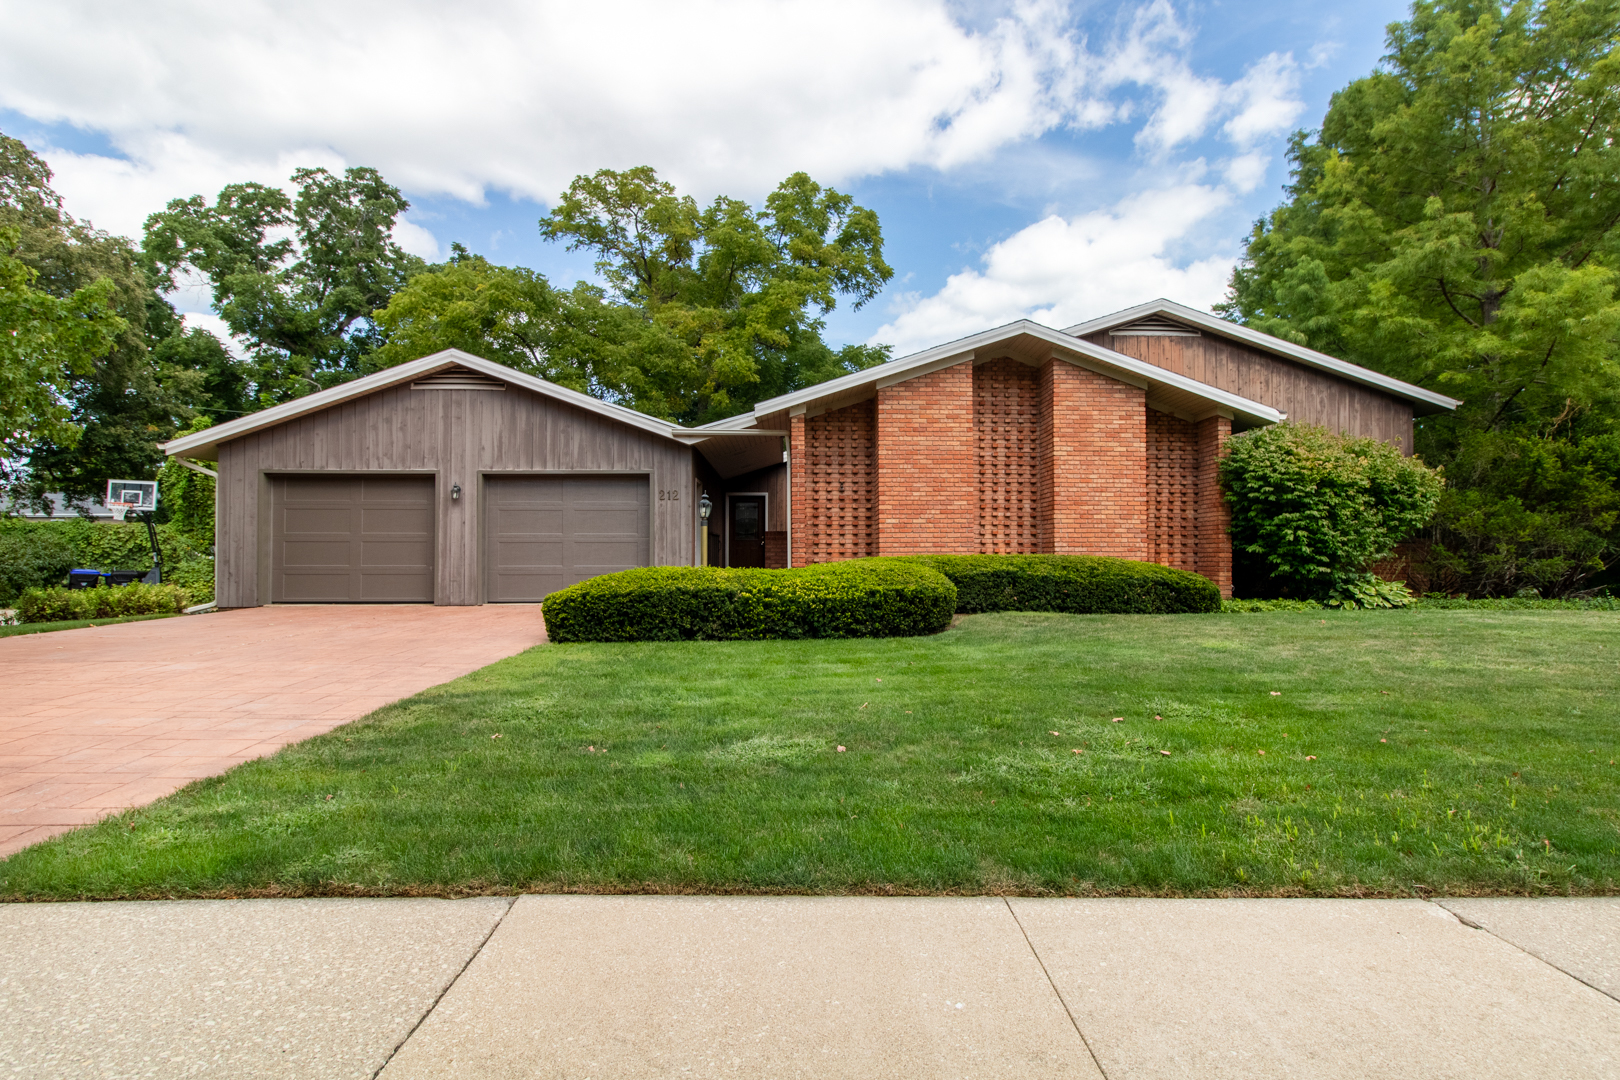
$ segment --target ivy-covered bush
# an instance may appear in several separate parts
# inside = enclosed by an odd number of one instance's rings
[[[1231,513],[1231,534],[1238,575],[1245,589],[1300,599],[1334,600],[1359,606],[1363,598],[1399,602],[1399,595],[1371,584],[1369,567],[1431,520],[1444,486],[1441,474],[1389,444],[1368,438],[1347,438],[1317,426],[1287,422],[1234,436],[1220,467],[1220,478]]]
[[[151,567],[150,541],[144,523],[99,521],[77,518],[49,521],[32,521],[16,518],[0,518],[0,594],[10,585],[10,597],[0,596],[0,604],[8,604],[25,588],[64,585],[67,570],[74,568],[148,571]],[[214,588],[214,561],[205,548],[195,544],[175,525],[161,524],[156,527],[166,583],[180,585],[198,603],[211,601]],[[60,558],[64,549],[69,555],[65,562]]]
[[[61,582],[73,566],[74,549],[63,535],[46,533],[35,535],[19,533],[0,533],[0,607],[10,607],[25,589]]]
[[[120,587],[105,587],[71,590],[65,587],[33,588],[25,590],[17,599],[16,608],[19,620],[25,624],[155,614],[182,614],[191,600],[179,586],[169,584],[155,585],[134,584]]]
[[[956,608],[957,591],[948,579],[928,567],[891,559],[864,559],[787,570],[660,567],[634,569],[590,579],[546,596],[542,606],[549,637],[556,642],[888,637],[935,633],[947,627]]]
[[[1095,556],[982,554],[915,556],[905,558],[940,571],[957,586],[957,612],[1036,611],[1082,614],[1113,613],[1168,614],[1213,612],[1220,610],[1221,594],[1211,581],[1197,574],[1152,563]]]

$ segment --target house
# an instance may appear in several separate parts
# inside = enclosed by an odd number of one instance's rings
[[[706,546],[711,565],[780,567],[872,555],[997,552],[1089,553],[1153,561],[1202,573],[1230,593],[1231,551],[1215,472],[1223,444],[1233,433],[1290,417],[1388,441],[1411,453],[1413,416],[1456,408],[1455,400],[1161,299],[1061,331],[1023,320],[762,403],[749,413],[696,429],[676,426],[457,351],[446,351],[175,440],[168,454],[219,461],[216,598],[222,608],[284,602],[530,602],[584,577],[634,566],[695,564]],[[705,539],[699,509],[705,496],[713,507]]]

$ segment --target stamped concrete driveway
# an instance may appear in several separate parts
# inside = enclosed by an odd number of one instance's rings
[[[540,609],[531,605],[453,607],[401,606],[277,606],[0,639],[0,856],[121,809],[151,802],[190,782],[328,730],[394,701],[521,651],[546,639]]]

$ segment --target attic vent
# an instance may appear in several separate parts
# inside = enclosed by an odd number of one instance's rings
[[[481,390],[500,391],[505,389],[505,383],[499,379],[462,367],[452,367],[421,378],[412,383],[412,389],[429,390]]]
[[[1137,321],[1113,328],[1108,332],[1114,336],[1201,336],[1199,331],[1162,315],[1151,315]]]

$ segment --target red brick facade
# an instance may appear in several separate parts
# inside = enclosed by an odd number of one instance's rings
[[[874,554],[1032,552],[1109,555],[1156,562],[1205,574],[1230,596],[1231,562],[1226,509],[1216,482],[1216,468],[1232,423],[1218,416],[1193,423],[1147,408],[1145,390],[1055,358],[1038,367],[999,357],[976,366],[968,361],[877,390],[876,398],[811,417],[789,419],[792,497],[791,555],[794,566]]]
[[[977,463],[973,408],[973,365],[965,362],[877,390],[877,469],[878,553],[884,555],[979,552]]]

